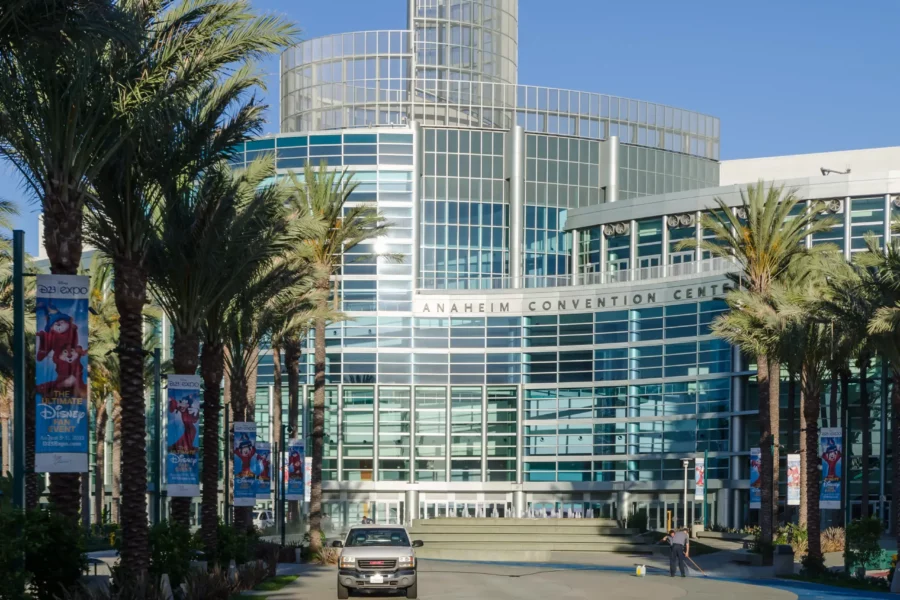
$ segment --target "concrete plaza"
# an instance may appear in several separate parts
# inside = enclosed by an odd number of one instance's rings
[[[686,578],[670,578],[668,572],[650,564],[647,577],[637,578],[628,566],[521,565],[421,560],[420,565],[419,597],[424,600],[478,600],[531,599],[544,600],[568,599],[665,600],[687,598],[699,600],[839,600],[858,600],[864,598],[889,598],[888,594],[876,594],[753,577],[752,571],[747,578],[716,576],[704,577],[696,572]],[[330,600],[336,597],[336,568],[291,565],[300,576],[297,581],[278,592],[263,593],[270,600],[302,599],[307,600]],[[365,595],[359,597],[376,598],[381,596]],[[631,561],[637,563],[639,559],[632,557]]]

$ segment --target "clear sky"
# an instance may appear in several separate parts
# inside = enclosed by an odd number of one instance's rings
[[[657,102],[713,115],[721,118],[722,159],[728,159],[900,145],[900,51],[896,39],[896,24],[900,22],[900,3],[896,0],[870,0],[854,3],[843,0],[756,0],[752,2],[724,2],[720,0],[554,0],[520,0],[519,29],[519,83],[597,92]],[[251,0],[260,10],[278,12],[300,25],[304,38],[349,31],[406,28],[406,0]],[[12,170],[0,164],[0,197],[18,202],[24,211],[19,223],[26,231],[28,252],[36,252],[36,212]],[[272,109],[266,132],[277,132],[278,60],[276,56],[263,65],[269,84],[266,97]]]

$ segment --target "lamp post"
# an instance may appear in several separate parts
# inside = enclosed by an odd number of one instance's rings
[[[286,542],[286,519],[285,515],[286,511],[286,486],[284,480],[283,470],[279,475],[279,498],[280,512],[281,546],[283,547]],[[293,435],[293,428],[282,423],[280,434],[280,442],[279,447],[281,455],[279,461],[279,465],[283,468],[285,453],[285,444],[286,432],[288,436]]]
[[[233,468],[233,459],[230,451],[232,447],[233,441],[230,431],[230,404],[226,404],[224,412],[224,423],[225,441],[223,445],[225,450],[224,461],[224,519],[226,526],[231,524],[230,488],[231,472]]]
[[[153,465],[152,480],[154,495],[153,523],[158,524],[162,519],[161,461],[161,446],[162,442],[161,433],[161,413],[162,409],[161,396],[161,355],[159,347],[153,350],[154,372],[154,390],[153,394],[154,410],[154,426],[155,442],[153,446]]]
[[[13,453],[14,461],[13,468],[14,476],[13,505],[19,509],[25,509],[25,404],[26,400],[25,387],[25,326],[24,303],[24,231],[16,229],[13,233],[13,283],[14,291],[13,304],[14,320],[13,343],[14,399],[14,442]]]
[[[688,528],[688,468],[690,463],[690,459],[683,459],[684,477],[684,494],[683,501],[684,505],[683,510],[683,527]]]

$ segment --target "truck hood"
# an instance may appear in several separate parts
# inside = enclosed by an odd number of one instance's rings
[[[346,547],[342,549],[341,556],[351,556],[357,559],[391,559],[406,556],[414,556],[413,547],[383,546],[361,546],[359,547]]]

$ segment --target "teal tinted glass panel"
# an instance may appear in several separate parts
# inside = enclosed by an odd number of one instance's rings
[[[290,147],[302,146],[306,146],[308,142],[307,136],[293,136],[289,137],[285,137],[277,138],[277,144],[279,148]]]
[[[344,139],[345,143],[362,143],[366,144],[371,143],[377,143],[377,134],[345,134]]]
[[[381,134],[380,139],[382,143],[406,143],[411,144],[413,140],[413,136],[406,134]]]
[[[275,139],[261,139],[259,140],[251,140],[246,143],[246,148],[248,151],[252,150],[275,149]]]
[[[309,141],[310,145],[337,145],[341,144],[341,135],[319,135],[317,136],[310,136]]]

